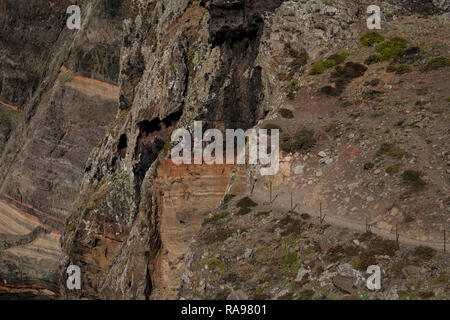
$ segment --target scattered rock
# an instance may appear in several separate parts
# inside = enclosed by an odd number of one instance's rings
[[[304,165],[299,165],[294,168],[294,174],[299,175],[300,175],[304,174],[304,170],[306,166],[306,164],[302,164]]]
[[[253,250],[248,248],[245,250],[244,257],[246,259],[248,259],[251,255],[253,251]]]
[[[335,276],[334,276],[332,281],[335,286],[339,289],[347,293],[351,293],[355,289],[354,284],[356,280],[356,278],[347,276],[337,275]]]
[[[228,295],[227,300],[248,300],[249,298],[242,290],[238,290],[234,291],[234,290]]]
[[[297,277],[296,277],[295,281],[298,282],[302,281],[303,280],[307,277],[309,276],[310,272],[310,270],[302,268],[301,267],[298,271]]]

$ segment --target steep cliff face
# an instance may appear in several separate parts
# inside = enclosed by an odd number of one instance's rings
[[[37,262],[42,253],[37,253],[46,245],[38,242],[49,236],[37,237],[31,250],[5,249],[2,254],[5,259],[0,266],[1,277],[11,288],[16,283],[37,282],[54,288],[58,286],[56,275],[57,262],[60,251],[58,240],[68,211],[79,189],[88,155],[101,138],[117,112],[119,61],[121,41],[121,18],[127,9],[118,2],[110,1],[81,1],[83,28],[79,31],[65,28],[66,11],[70,1],[47,2],[39,1],[31,6],[29,2],[15,1],[6,1],[1,3],[2,33],[2,50],[0,90],[1,140],[0,192],[2,204],[11,207],[10,212],[14,211],[18,219],[24,223],[29,215],[36,217],[37,226],[43,226],[51,234],[52,250],[45,254],[46,264]],[[24,236],[26,231],[12,228],[5,234],[20,234]],[[10,272],[12,267],[22,272]]]
[[[202,3],[198,1],[138,2],[132,3],[134,15],[125,21],[124,46],[122,50],[120,80],[121,84],[120,103],[122,111],[97,151],[91,158],[81,197],[69,220],[62,240],[64,249],[61,271],[70,263],[82,263],[88,270],[87,281],[81,293],[65,292],[70,297],[74,296],[133,298],[147,298],[152,295],[163,298],[175,297],[183,265],[182,260],[190,239],[195,234],[206,212],[214,208],[224,194],[231,168],[205,168],[191,169],[196,182],[192,182],[189,198],[199,200],[198,210],[183,209],[182,198],[170,185],[179,179],[188,183],[181,173],[168,173],[164,167],[156,169],[160,159],[164,159],[170,149],[170,133],[178,126],[192,126],[192,119],[206,120],[205,127],[230,128],[249,128],[268,112],[259,105],[263,97],[260,68],[255,65],[264,24],[262,14],[274,10],[280,3],[237,2],[233,3],[217,1]],[[88,243],[108,253],[107,259],[96,265],[86,260],[93,248]],[[117,175],[124,179],[124,188],[112,192],[107,189],[97,190],[98,186],[111,185]],[[116,231],[115,235],[103,233],[113,221]],[[205,198],[204,190],[212,187],[217,191]],[[223,182],[215,186],[213,176]],[[113,199],[122,203],[112,206]],[[85,225],[89,225],[89,232],[85,233]],[[200,178],[210,170],[206,178]]]

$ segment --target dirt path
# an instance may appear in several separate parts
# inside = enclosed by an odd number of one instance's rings
[[[1,106],[11,109],[15,111],[19,111],[19,107],[8,104],[2,101],[0,101],[0,106]]]
[[[251,197],[258,203],[264,203],[264,206],[268,208],[284,211],[290,211],[290,192],[279,192],[278,194],[274,193],[273,197],[276,199],[271,204],[267,204],[268,200],[269,200],[267,195],[260,192],[254,192]],[[331,214],[328,211],[323,213],[326,214],[325,223],[335,226],[349,229],[360,232],[365,232],[366,228],[365,224],[343,218],[343,217]],[[417,246],[422,245],[431,247],[442,252],[444,248],[443,241],[439,242],[425,241],[410,238],[400,235],[399,242],[407,246]],[[395,235],[371,226],[370,230],[375,234],[387,239],[396,240],[396,236]],[[297,205],[296,211],[306,212],[318,220],[320,216],[319,211],[306,207],[298,207]],[[447,241],[447,250],[450,244]],[[295,200],[294,205],[295,207]]]
[[[119,86],[115,85],[105,82],[91,78],[86,77],[78,75],[74,75],[72,79],[64,83],[65,86],[72,88],[87,95],[92,96],[99,96],[104,99],[113,100],[117,100],[119,97]],[[73,73],[71,70],[64,66],[62,66],[60,70],[63,73]]]

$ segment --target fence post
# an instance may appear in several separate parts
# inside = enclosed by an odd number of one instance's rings
[[[399,244],[399,237],[398,228],[398,224],[396,224],[396,237],[397,247]]]
[[[269,201],[271,204],[272,200],[272,180],[270,183],[270,194]]]
[[[446,230],[444,230],[444,253],[446,253]]]
[[[294,209],[293,208],[293,194],[291,191],[291,200],[290,198],[291,203],[290,201],[291,207],[291,211],[292,213]]]

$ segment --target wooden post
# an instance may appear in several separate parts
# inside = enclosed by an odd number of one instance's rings
[[[322,223],[322,204],[320,201],[319,219],[320,223],[321,225]]]
[[[396,224],[396,237],[397,247],[399,244],[399,237],[398,228],[398,224]]]
[[[269,201],[271,204],[272,200],[272,180],[270,183],[270,194]]]
[[[446,253],[446,230],[444,230],[444,253]]]
[[[291,200],[290,198],[291,202],[291,213],[292,213],[294,209],[293,208],[293,194],[291,191]]]

